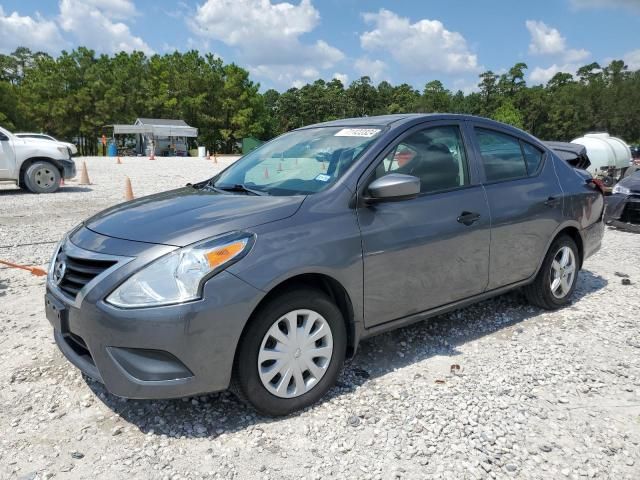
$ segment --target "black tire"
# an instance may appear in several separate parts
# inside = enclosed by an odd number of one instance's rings
[[[335,383],[344,362],[347,343],[347,336],[343,316],[333,301],[321,291],[310,288],[301,288],[284,292],[270,300],[253,315],[247,328],[240,341],[236,354],[231,390],[243,401],[249,404],[260,413],[269,416],[278,416],[287,415],[311,405],[320,400]],[[262,383],[258,370],[258,356],[263,339],[273,324],[288,313],[300,309],[312,310],[322,315],[330,327],[333,340],[333,350],[329,364],[324,374],[317,384],[304,394],[293,398],[281,398],[269,392]]]
[[[529,302],[534,305],[547,310],[555,310],[563,307],[571,303],[571,298],[576,287],[581,263],[579,253],[576,245],[573,239],[565,235],[561,235],[552,242],[541,267],[534,281],[530,284],[524,287],[524,292]],[[575,272],[572,279],[571,289],[560,299],[553,294],[551,287],[552,264],[556,256],[563,247],[567,247],[572,250],[575,263]]]
[[[23,182],[28,189],[33,193],[53,193],[59,189],[61,178],[60,170],[50,162],[42,161],[38,161],[29,166],[26,170],[24,174]]]

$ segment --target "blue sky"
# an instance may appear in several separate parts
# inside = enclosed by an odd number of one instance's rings
[[[194,49],[219,55],[227,62],[235,62],[248,69],[264,89],[272,87],[281,90],[321,78],[338,78],[348,83],[366,74],[376,82],[388,80],[395,84],[406,82],[420,88],[430,80],[441,79],[449,89],[469,91],[476,87],[478,73],[489,69],[501,73],[520,60],[529,66],[528,79],[530,83],[544,83],[558,71],[575,72],[577,67],[595,61],[602,64],[614,59],[624,59],[631,69],[640,69],[640,0],[540,0],[533,2],[510,0],[302,0],[200,0],[196,1],[126,0],[0,0],[0,53],[8,53],[21,45],[53,54],[82,45],[103,53],[138,49],[151,54]]]

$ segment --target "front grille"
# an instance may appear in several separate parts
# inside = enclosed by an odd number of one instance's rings
[[[70,255],[61,250],[56,257],[56,264],[63,262],[66,266],[63,277],[58,284],[58,288],[71,297],[75,299],[79,291],[88,283],[107,269],[116,264],[116,261],[98,260],[78,257]]]
[[[640,201],[628,201],[626,204],[624,209],[620,218],[621,221],[627,223],[636,223],[640,224]]]

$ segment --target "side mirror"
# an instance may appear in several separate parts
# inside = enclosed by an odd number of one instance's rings
[[[396,173],[392,173],[375,180],[367,187],[367,196],[365,200],[370,203],[385,201],[404,200],[416,197],[420,192],[420,179],[414,176]]]

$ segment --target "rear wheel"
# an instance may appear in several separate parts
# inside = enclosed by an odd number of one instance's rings
[[[560,308],[570,303],[572,295],[576,286],[579,270],[579,256],[577,247],[573,239],[564,235],[559,237],[552,243],[541,268],[532,284],[526,286],[524,290],[529,302],[544,309],[552,310]]]
[[[345,358],[346,346],[346,330],[341,312],[328,296],[322,292],[311,289],[300,289],[287,292],[272,299],[256,313],[241,340],[236,357],[232,389],[241,399],[246,401],[261,413],[275,416],[288,414],[315,403],[334,385]]]
[[[52,193],[59,189],[61,177],[60,171],[52,164],[48,162],[40,161],[34,163],[27,168],[24,175],[24,184],[32,193]]]

